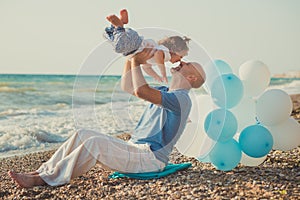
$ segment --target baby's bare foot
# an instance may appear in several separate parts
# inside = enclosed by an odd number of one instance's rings
[[[123,22],[115,15],[110,15],[105,18],[114,26],[117,27],[123,27]]]
[[[129,22],[128,17],[128,13],[126,9],[122,9],[120,12],[120,20],[121,20],[123,24],[128,24],[128,20]]]

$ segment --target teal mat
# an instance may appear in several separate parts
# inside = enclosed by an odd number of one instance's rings
[[[164,169],[163,171],[157,172],[138,173],[125,173],[115,172],[108,176],[110,177],[107,178],[113,179],[126,177],[129,178],[140,179],[144,180],[151,179],[155,179],[167,176],[180,170],[182,170],[190,167],[191,165],[191,163],[187,163],[175,164],[169,163]]]

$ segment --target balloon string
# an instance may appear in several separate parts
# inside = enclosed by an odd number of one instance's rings
[[[261,123],[258,119],[257,115],[255,118],[257,126],[258,125],[262,124]]]

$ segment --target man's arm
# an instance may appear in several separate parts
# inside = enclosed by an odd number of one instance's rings
[[[133,95],[135,95],[134,92],[132,80],[131,67],[131,62],[128,60],[126,60],[121,80],[121,89]]]
[[[146,81],[142,73],[140,64],[145,64],[147,60],[153,56],[153,49],[147,48],[141,52],[137,54],[132,58],[131,65],[131,70],[132,82],[134,93],[134,95],[140,98],[148,101],[154,104],[161,104],[162,100],[161,92],[160,91],[149,86]]]
[[[159,50],[157,51],[156,51],[154,55],[154,59],[160,71],[161,75],[162,76],[161,81],[167,83],[168,81],[166,73],[166,67],[164,61],[164,52],[163,50]]]

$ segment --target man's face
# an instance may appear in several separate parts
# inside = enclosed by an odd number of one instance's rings
[[[200,64],[199,63],[191,62],[185,63],[187,62],[181,61],[179,65],[176,67],[171,68],[171,72],[173,76],[184,78],[187,80],[189,80],[192,87],[194,88],[198,88],[204,83],[206,78],[205,75],[205,74]]]
[[[177,67],[175,67],[171,68],[171,72],[172,74],[177,72],[181,72],[182,71],[187,69],[185,68],[188,68],[190,64],[191,63],[187,63],[183,61],[181,61]]]

